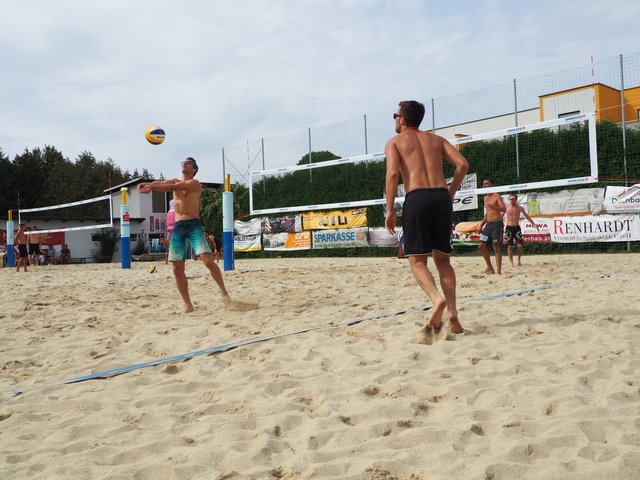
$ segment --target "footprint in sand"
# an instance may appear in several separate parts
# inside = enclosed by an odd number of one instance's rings
[[[251,302],[243,301],[232,299],[225,301],[225,308],[232,311],[238,311],[243,312],[247,311],[256,310],[259,308],[259,304]]]
[[[427,325],[420,330],[419,335],[417,342],[420,344],[431,345],[435,343],[447,339],[447,333],[445,324],[443,323],[441,327],[437,332],[431,327]]]

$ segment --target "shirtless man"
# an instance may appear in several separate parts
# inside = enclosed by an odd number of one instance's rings
[[[40,235],[35,228],[28,236],[28,253],[32,260],[32,265],[39,265],[39,258],[41,253],[40,248]]]
[[[194,177],[198,170],[197,162],[191,156],[181,163],[182,173],[182,180],[174,179],[163,181],[143,182],[138,185],[138,190],[142,193],[149,193],[153,191],[170,192],[174,193],[175,223],[171,238],[168,261],[172,262],[177,287],[185,306],[185,313],[193,312],[194,308],[191,302],[188,287],[188,282],[185,272],[185,263],[187,251],[185,240],[189,240],[195,254],[198,255],[210,272],[212,277],[217,284],[225,301],[231,300],[226,289],[221,271],[214,261],[206,239],[200,225],[199,214],[199,209],[202,186]]]
[[[508,255],[512,267],[514,266],[513,255],[513,245],[517,244],[518,259],[517,266],[521,266],[521,260],[523,249],[523,241],[521,228],[519,222],[521,213],[539,231],[539,227],[532,218],[528,215],[523,207],[517,204],[518,195],[512,193],[509,197],[509,204],[506,208],[506,240]]]
[[[165,235],[161,234],[159,238],[160,243],[163,247],[165,251],[164,256],[165,264],[168,264],[168,254],[170,246],[170,241],[166,239]]]
[[[425,112],[424,105],[415,101],[402,101],[394,115],[396,136],[388,141],[385,148],[387,166],[386,177],[386,211],[385,226],[390,233],[394,235],[397,220],[394,203],[401,173],[406,193],[403,211],[404,252],[416,281],[433,303],[428,321],[422,331],[426,339],[441,329],[443,315],[446,306],[451,333],[460,333],[464,331],[459,321],[456,303],[456,278],[449,256],[452,251],[450,239],[453,215],[453,199],[468,170],[468,162],[445,138],[418,129]],[[431,254],[437,268],[444,297],[440,294],[427,264],[427,257]],[[448,187],[443,171],[443,160],[456,167],[452,183]]]
[[[26,224],[21,224],[19,228],[14,237],[14,245],[18,245],[19,255],[19,259],[17,265],[16,272],[19,272],[21,263],[24,267],[24,272],[27,272],[28,260],[27,236],[25,233]]]
[[[501,246],[504,228],[503,219],[506,209],[503,199],[499,193],[490,193],[485,197],[484,202],[485,215],[480,225],[479,230],[481,232],[479,248],[487,266],[483,273],[495,274],[497,269],[497,274],[501,274],[502,260]],[[496,259],[496,271],[492,265],[487,245],[492,244]],[[489,188],[494,186],[493,179],[485,179],[482,184],[483,188]]]

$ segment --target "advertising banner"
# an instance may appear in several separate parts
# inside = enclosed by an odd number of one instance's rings
[[[367,208],[359,208],[357,209],[323,212],[311,212],[303,214],[303,223],[305,230],[335,229],[342,228],[367,227]]]
[[[244,252],[259,251],[262,249],[261,242],[261,233],[256,235],[234,235],[234,252]]]
[[[453,204],[453,211],[474,210],[478,208],[478,195],[473,194],[467,195],[461,195],[459,192],[454,199]],[[469,190],[477,188],[477,174],[475,173],[465,175],[459,191]],[[397,217],[401,217],[403,212],[403,202],[397,201],[394,204]],[[401,198],[405,196],[405,191],[404,184],[398,184],[397,197]],[[446,180],[449,185],[452,181],[453,177]],[[383,209],[383,213],[386,217],[386,205]],[[384,198],[386,198],[386,191]]]
[[[342,248],[366,247],[369,245],[367,239],[367,227],[360,227],[362,228],[343,229],[339,230],[313,231],[313,235],[312,249]]]
[[[396,228],[396,235],[393,235],[388,232],[386,228],[382,227],[378,227],[374,228],[369,228],[369,247],[398,247],[399,243],[399,235],[403,228]]]
[[[263,234],[263,247],[265,251],[282,251],[305,250],[311,249],[311,231],[303,231],[301,232],[285,232],[270,234]]]
[[[244,236],[257,235],[261,233],[261,218],[255,218],[248,221],[234,220],[234,231],[237,235]]]
[[[640,240],[640,215],[608,215],[573,217],[556,217],[549,219],[537,219],[546,223],[552,242],[567,243],[632,241]]]
[[[604,211],[607,213],[640,213],[640,184],[637,184],[630,187],[613,187],[609,186],[606,188],[604,204]]]
[[[564,190],[556,192],[530,192],[519,195],[518,204],[524,207],[527,212],[530,216],[543,216],[547,217],[568,215],[577,216],[596,214],[602,211],[602,206],[604,199],[604,188],[587,188],[576,190]],[[504,201],[508,206],[508,195],[503,195]]]
[[[287,232],[302,232],[302,214],[296,214],[298,215],[287,217],[263,217],[261,221],[262,229],[262,233],[267,234]]]

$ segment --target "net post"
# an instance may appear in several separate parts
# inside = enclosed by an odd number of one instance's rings
[[[122,186],[121,191],[120,219],[121,219],[120,231],[121,249],[121,269],[127,269],[131,268],[130,232],[130,222],[129,211],[127,203],[127,188],[123,187]]]
[[[234,221],[233,208],[233,193],[231,189],[230,175],[228,173],[225,177],[225,190],[223,193],[223,243],[224,265],[224,271],[235,270],[234,259],[234,247],[233,234],[234,230],[233,225]]]
[[[14,225],[12,213],[10,209],[8,212],[8,219],[6,224],[7,238],[7,266],[11,268],[15,266],[14,259]]]

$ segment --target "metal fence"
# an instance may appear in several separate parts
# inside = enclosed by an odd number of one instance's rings
[[[620,109],[622,126],[629,124],[637,125],[640,102],[634,106],[635,118],[627,118],[622,107],[625,89],[640,87],[640,52],[621,55],[568,70],[521,79],[515,79],[496,86],[449,97],[433,98],[425,102],[426,112],[421,128],[434,131],[450,139],[455,133],[473,134],[537,122],[541,120],[539,112],[541,97],[568,90],[591,85],[602,84],[620,91],[620,102],[608,108]],[[361,117],[322,127],[311,128],[276,137],[248,140],[245,144],[222,148],[223,173],[231,175],[233,183],[248,183],[249,171],[278,168],[295,165],[304,156],[313,152],[328,150],[341,157],[345,157],[383,151],[385,143],[393,134],[392,111],[373,114],[365,114]],[[562,96],[552,98],[554,111],[560,112],[572,108],[571,102]],[[640,172],[626,172],[626,176],[640,177]]]

